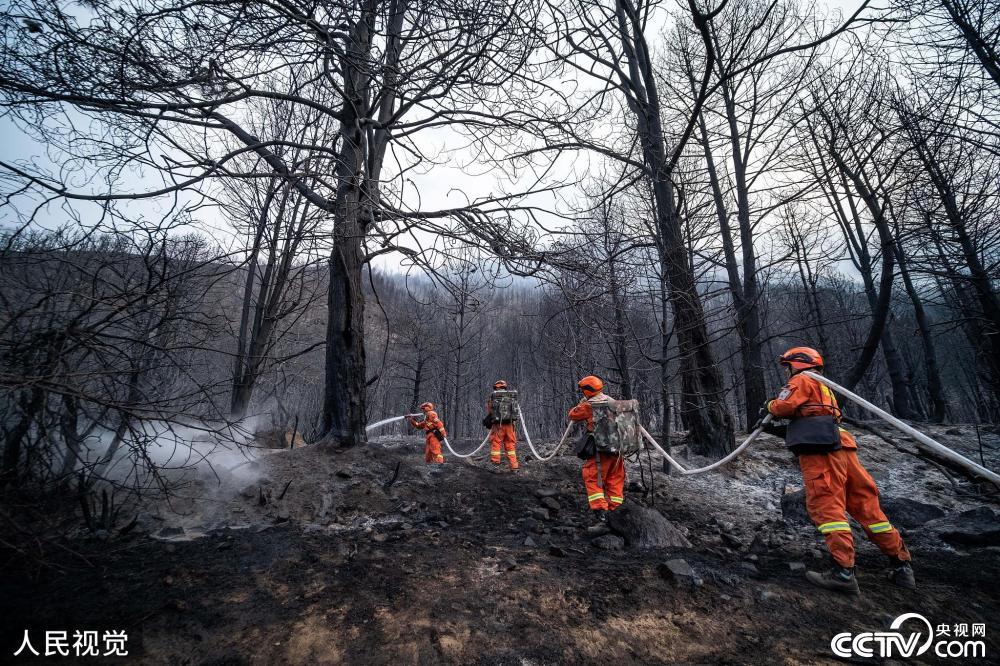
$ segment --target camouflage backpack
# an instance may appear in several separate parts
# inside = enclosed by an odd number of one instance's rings
[[[511,390],[495,390],[491,397],[492,413],[495,419],[502,423],[513,423],[517,421],[518,408],[518,395],[517,391]]]
[[[594,434],[597,450],[625,455],[639,451],[642,447],[642,439],[638,414],[638,400],[612,400],[602,403],[593,403]]]

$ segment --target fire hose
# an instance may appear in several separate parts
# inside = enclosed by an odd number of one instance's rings
[[[522,430],[525,436],[526,441],[532,453],[539,461],[544,462],[550,460],[556,456],[564,445],[566,440],[573,425],[572,420],[568,425],[555,449],[547,456],[540,455],[534,447],[531,441],[530,436],[527,430],[524,417],[518,404],[517,410]]]
[[[818,381],[849,399],[915,439],[919,447],[927,449],[965,469],[971,473],[1000,486],[1000,475],[950,449],[856,394],[822,375],[809,371],[802,371],[805,375]],[[764,426],[772,421],[772,417],[769,413],[754,431],[733,451],[721,459],[709,465],[693,469],[687,469],[662,448],[645,428],[640,426],[641,435],[663,458],[683,475],[692,475],[708,472],[728,463],[744,452],[757,438],[763,432]],[[542,456],[534,447],[527,429],[521,408],[517,405],[517,411],[524,436],[533,455],[541,462],[549,461],[557,455],[564,445],[573,425],[572,420],[568,425],[555,449],[548,456]],[[462,454],[456,452],[444,437],[444,443],[452,454],[460,458],[468,458],[476,454],[489,440],[489,433],[481,444],[470,453]],[[415,415],[404,415],[383,420],[369,426],[365,430],[370,430],[383,425]]]
[[[958,465],[969,472],[1000,486],[1000,475],[965,457],[924,434],[861,397],[822,375],[809,371],[802,371],[805,375],[818,381],[849,398],[860,406],[873,413],[916,440],[919,446],[925,448]]]
[[[391,417],[374,423],[370,425],[366,426],[366,432],[403,419],[421,416],[423,414],[405,414],[399,416]],[[446,437],[441,438],[443,442],[450,452],[457,457],[462,458],[467,458],[474,455],[485,445],[489,438],[489,434],[483,441],[473,452],[462,454],[455,451],[451,446]]]
[[[644,428],[640,426],[641,433],[646,440],[675,468],[683,475],[692,475],[707,472],[717,468],[731,461],[743,452],[761,433],[765,425],[771,422],[772,417],[769,413],[761,422],[760,426],[755,429],[739,447],[723,458],[707,466],[694,469],[686,469],[669,455]]]

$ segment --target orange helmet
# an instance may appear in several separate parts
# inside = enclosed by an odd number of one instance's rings
[[[507,382],[501,379],[496,381],[493,386],[494,390],[500,390],[508,388]]]
[[[430,402],[426,402],[420,405],[420,409],[425,412],[429,411],[434,409],[434,404]]]
[[[780,364],[788,365],[794,372],[815,368],[822,368],[824,365],[823,357],[815,349],[807,347],[794,347],[785,352],[778,360]]]
[[[577,385],[586,397],[591,397],[599,393],[604,387],[603,381],[599,378],[593,375],[582,378]]]

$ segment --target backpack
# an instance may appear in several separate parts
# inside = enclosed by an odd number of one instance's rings
[[[501,423],[507,424],[516,422],[518,413],[518,393],[514,390],[497,390],[492,393],[491,398],[491,402],[492,414],[495,420]]]
[[[592,404],[594,425],[593,433],[598,451],[626,455],[640,451],[643,445],[638,414],[638,400],[610,400],[606,402]]]

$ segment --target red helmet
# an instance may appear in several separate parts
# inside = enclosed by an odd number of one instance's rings
[[[603,389],[604,385],[602,380],[595,376],[587,376],[579,381],[578,386],[586,397],[591,397],[598,394]]]
[[[432,410],[434,410],[434,404],[430,402],[426,402],[420,405],[420,409],[425,412]]]
[[[501,379],[496,381],[493,386],[494,390],[500,390],[508,388],[507,382]]]
[[[788,350],[778,359],[781,364],[787,365],[796,372],[804,370],[824,367],[824,362],[822,356],[815,349],[807,347],[795,347]]]
[[[428,410],[425,415],[426,416],[426,420],[432,422],[438,420],[438,416],[436,412],[432,410]]]

